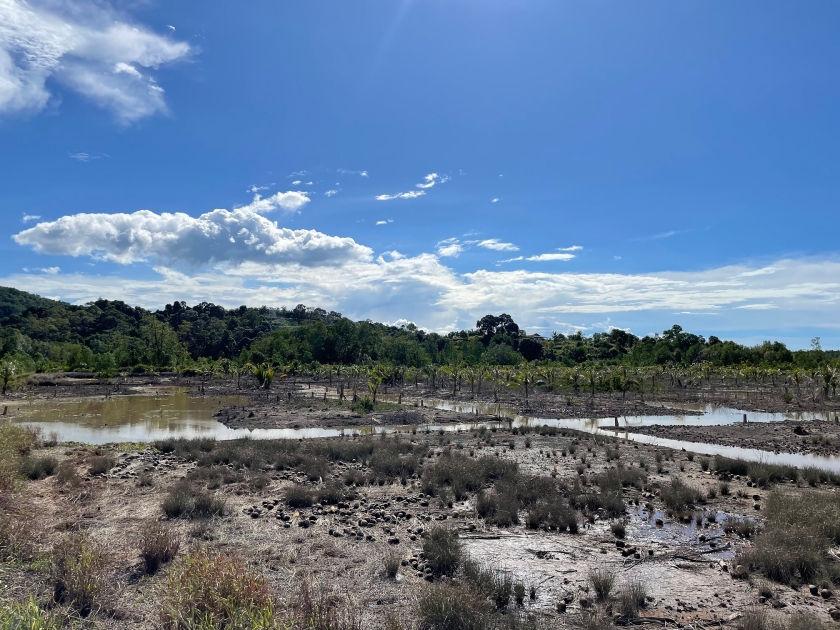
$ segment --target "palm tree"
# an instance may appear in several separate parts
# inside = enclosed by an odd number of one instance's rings
[[[246,366],[251,372],[257,380],[260,387],[267,390],[270,389],[271,383],[275,376],[275,369],[266,363],[255,364],[249,363]]]

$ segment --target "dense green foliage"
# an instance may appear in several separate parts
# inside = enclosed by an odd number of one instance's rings
[[[554,334],[550,339],[524,333],[508,314],[483,316],[474,329],[441,335],[420,330],[412,324],[398,327],[366,321],[354,322],[337,313],[299,305],[293,309],[249,308],[226,309],[206,302],[191,307],[180,301],[155,312],[104,299],[79,306],[39,297],[10,288],[0,288],[0,359],[14,362],[16,373],[61,370],[88,370],[108,376],[118,370],[141,369],[199,370],[214,363],[228,359],[225,370],[247,363],[283,366],[287,371],[315,363],[326,365],[368,365],[379,363],[418,368],[430,365],[478,365],[511,366],[534,361],[571,367],[584,364],[641,366],[706,364],[721,367],[738,365],[812,368],[837,358],[840,353],[817,350],[792,352],[779,342],[769,342],[753,347],[689,333],[677,325],[659,335],[640,337],[619,329],[587,336]]]

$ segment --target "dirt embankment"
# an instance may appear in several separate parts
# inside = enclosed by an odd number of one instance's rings
[[[740,423],[731,425],[709,426],[672,426],[654,425],[643,427],[632,427],[625,429],[631,432],[669,439],[707,443],[768,451],[826,456],[840,456],[840,423],[814,420],[803,422],[786,420],[772,423]]]

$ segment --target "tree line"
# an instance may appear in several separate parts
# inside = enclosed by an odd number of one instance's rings
[[[640,337],[619,329],[590,335],[553,333],[549,338],[525,333],[508,314],[483,316],[473,329],[441,334],[424,331],[411,324],[397,327],[370,321],[353,321],[336,312],[298,305],[292,309],[242,306],[233,310],[205,302],[192,306],[178,301],[154,312],[119,301],[99,299],[84,305],[73,305],[0,286],[0,361],[14,362],[17,372],[88,371],[107,376],[121,371],[203,371],[227,364],[225,371],[248,363],[280,368],[286,371],[304,370],[316,365],[387,365],[418,369],[428,366],[510,366],[537,365],[569,367],[593,365],[638,367],[710,365],[717,367],[742,366],[812,369],[837,360],[839,352],[821,350],[817,339],[808,351],[791,351],[782,343],[768,341],[755,347],[689,333],[676,325],[660,334]]]

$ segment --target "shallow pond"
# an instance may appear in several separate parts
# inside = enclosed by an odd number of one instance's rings
[[[615,436],[633,441],[710,455],[721,455],[771,463],[789,464],[801,467],[812,466],[840,472],[840,458],[780,453],[667,439],[627,432],[622,428],[658,424],[709,425],[743,422],[744,412],[710,405],[684,405],[685,413],[671,416],[634,416],[624,418],[552,419],[521,415],[515,409],[493,404],[465,404],[431,400],[427,406],[467,414],[496,415],[500,420],[491,422],[412,426],[376,426],[337,428],[269,429],[231,429],[216,420],[213,414],[225,407],[249,404],[247,396],[192,396],[183,388],[162,388],[149,394],[24,402],[7,407],[10,422],[39,427],[47,434],[55,432],[60,440],[96,444],[119,442],[143,442],[172,437],[210,437],[221,440],[248,437],[259,439],[296,439],[400,431],[470,431],[482,426],[493,427],[547,426],[580,430],[595,434]],[[822,418],[819,414],[776,414],[746,413],[749,422],[772,422],[786,419],[803,420]]]

